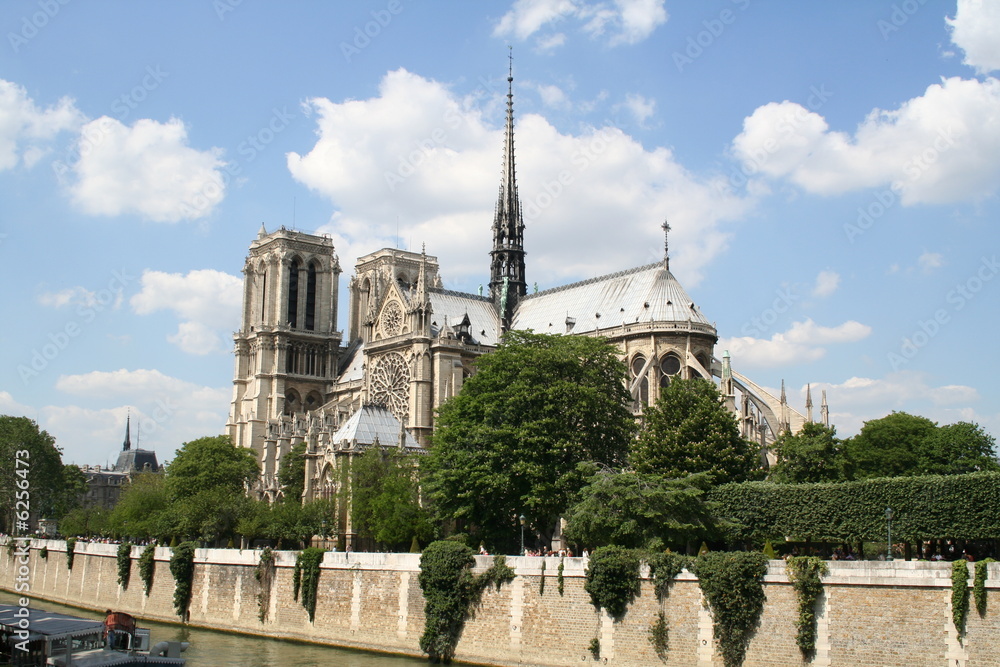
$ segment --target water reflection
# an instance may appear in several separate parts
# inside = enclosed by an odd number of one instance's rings
[[[188,641],[192,646],[184,653],[188,667],[312,667],[318,665],[336,665],[340,667],[405,667],[426,666],[427,660],[325,647],[279,640],[185,627],[140,619],[140,626],[150,628],[153,643],[167,640]],[[32,600],[33,607],[70,614],[81,617],[103,620],[103,614],[61,605],[43,600]],[[17,605],[17,596],[0,590],[0,603]]]

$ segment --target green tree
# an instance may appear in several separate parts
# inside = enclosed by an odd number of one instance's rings
[[[258,470],[256,458],[250,450],[234,446],[228,436],[202,437],[184,444],[166,470],[167,490],[175,500],[191,497],[201,492],[222,490],[238,494],[244,494],[246,486],[257,477]]]
[[[433,532],[429,514],[420,504],[418,482],[416,477],[418,462],[415,455],[408,455],[397,450],[387,451],[379,447],[373,447],[352,462],[352,478],[351,493],[352,525],[360,537],[373,539],[379,547],[407,551],[415,536],[421,543],[427,543]]]
[[[740,436],[736,420],[721,402],[718,390],[711,382],[699,378],[674,380],[659,401],[645,409],[643,426],[633,450],[631,462],[637,472],[657,474],[672,478],[681,478],[694,473],[709,472],[716,484],[750,479],[760,467],[757,447]]]
[[[995,447],[996,443],[994,437],[986,432],[978,424],[967,422],[958,422],[954,424],[939,426],[927,445],[937,474],[962,474],[975,472],[1000,470],[1000,464]]]
[[[27,480],[29,509],[34,516],[46,518],[61,518],[61,512],[67,511],[64,482],[66,478],[59,448],[55,444],[54,438],[44,430],[40,430],[34,421],[26,417],[5,416],[0,416],[0,504],[3,508],[0,518],[0,532],[13,533],[15,513],[18,500],[18,481]],[[26,454],[19,456],[18,451]]]
[[[937,429],[936,424],[929,419],[902,412],[894,412],[882,418],[866,421],[858,434],[845,442],[845,451],[853,469],[853,479],[929,474],[933,472],[930,468],[934,466],[929,453],[929,445]]]
[[[283,491],[282,500],[301,503],[305,485],[306,442],[301,442],[291,447],[282,459],[278,474],[278,481]]]
[[[797,434],[785,433],[777,438],[774,449],[778,457],[778,463],[771,468],[769,480],[780,483],[803,483],[844,481],[850,476],[850,467],[844,455],[842,441],[837,438],[835,428],[809,421]]]
[[[166,536],[172,532],[171,500],[163,474],[145,472],[133,476],[130,482],[123,488],[122,493],[108,520],[108,530],[115,536],[147,539]]]
[[[633,472],[617,472],[605,470],[594,475],[580,493],[580,500],[567,511],[564,535],[570,542],[595,547],[609,545],[662,551],[666,547],[681,549],[691,540],[711,539],[716,534],[711,508],[703,496],[710,486],[708,474],[702,473],[681,479],[670,479],[657,475]]]
[[[60,488],[53,502],[53,517],[62,517],[80,506],[81,500],[88,490],[88,484],[86,476],[78,465],[71,464],[64,464],[62,470]]]
[[[520,514],[544,543],[549,541],[557,519],[585,483],[586,475],[576,464],[589,461],[611,467],[622,467],[636,426],[628,407],[632,401],[624,385],[625,369],[614,347],[599,339],[577,336],[553,336],[512,330],[494,352],[477,358],[478,372],[466,381],[461,393],[441,406],[430,453],[425,460],[426,490],[441,519],[458,521],[477,543],[481,541],[494,550],[509,549],[518,543]]]
[[[79,507],[67,513],[58,523],[58,529],[60,534],[67,537],[89,537],[105,535],[109,530],[109,512],[103,508],[98,507],[84,508]]]

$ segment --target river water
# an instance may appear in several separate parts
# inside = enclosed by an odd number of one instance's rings
[[[139,626],[150,628],[152,643],[172,640],[189,642],[192,646],[183,654],[187,661],[186,667],[306,667],[333,665],[340,667],[404,667],[427,666],[427,660],[327,647],[295,642],[200,629],[154,622],[137,617]],[[104,619],[103,613],[88,611],[40,600],[32,600],[31,607],[100,620]],[[17,596],[0,590],[0,603],[17,605]]]

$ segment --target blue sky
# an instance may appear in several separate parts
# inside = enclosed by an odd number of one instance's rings
[[[740,0],[685,3],[660,0],[541,0],[506,2],[275,2],[226,0],[159,3],[11,0],[0,5],[0,270],[5,325],[0,330],[0,413],[30,416],[56,437],[68,462],[101,463],[115,459],[128,410],[140,425],[138,441],[168,459],[183,441],[223,431],[231,393],[231,334],[237,328],[243,260],[260,224],[329,233],[343,266],[342,295],[357,257],[384,246],[422,247],[439,258],[446,287],[473,292],[487,280],[492,211],[499,182],[508,46],[513,46],[518,178],[527,224],[528,279],[543,288],[655,261],[662,253],[661,221],[670,219],[671,268],[717,328],[736,368],[771,389],[786,381],[791,402],[802,410],[807,382],[826,393],[841,436],[896,409],[947,423],[971,419],[1000,434],[992,334],[997,326],[1000,126],[1000,3],[906,2],[776,3]]]

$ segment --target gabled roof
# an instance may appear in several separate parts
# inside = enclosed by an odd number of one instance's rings
[[[345,422],[339,428],[332,438],[332,442],[335,446],[341,443],[346,442],[352,445],[371,446],[377,441],[383,447],[399,446],[401,423],[387,408],[377,405],[364,405]],[[422,449],[421,445],[406,431],[404,443],[407,449],[413,448]]]
[[[647,265],[527,295],[520,302],[512,324],[515,329],[531,329],[538,333],[585,333],[638,322],[690,322],[703,325],[713,326],[662,262]]]
[[[437,327],[431,333],[435,335],[446,325],[452,327],[462,322],[463,318],[467,315],[470,321],[470,334],[474,343],[481,345],[494,346],[498,345],[499,320],[492,300],[486,297],[461,292],[432,288],[427,290],[432,307],[432,318]]]

